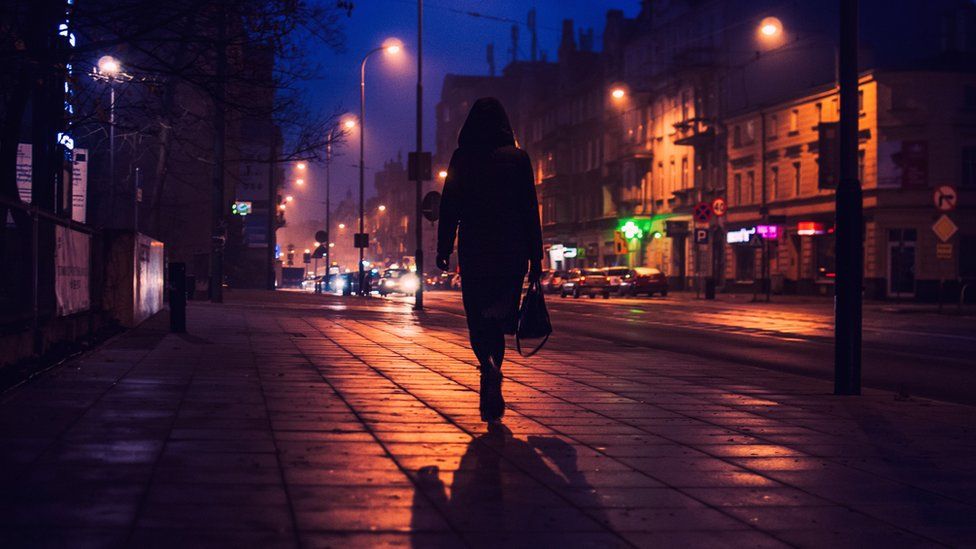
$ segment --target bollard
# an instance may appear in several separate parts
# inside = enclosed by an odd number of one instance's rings
[[[186,302],[187,298],[186,277],[186,268],[185,263],[169,263],[169,275],[170,285],[169,292],[170,314],[170,331],[176,333],[184,333],[186,330]]]
[[[714,277],[708,277],[705,279],[704,298],[707,300],[714,300],[716,293],[716,282]]]

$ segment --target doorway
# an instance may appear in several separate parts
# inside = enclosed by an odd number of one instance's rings
[[[914,297],[915,291],[916,229],[889,229],[888,234],[888,296],[896,298]]]

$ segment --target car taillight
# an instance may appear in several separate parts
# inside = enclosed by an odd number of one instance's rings
[[[580,283],[581,282],[586,280],[586,277],[585,276],[581,276],[579,279]]]

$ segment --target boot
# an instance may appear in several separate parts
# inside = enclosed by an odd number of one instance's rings
[[[481,420],[488,422],[496,422],[502,419],[505,409],[505,403],[502,395],[501,388],[503,378],[499,368],[494,363],[494,359],[489,359],[488,363],[481,368],[480,403],[479,409],[481,413]]]

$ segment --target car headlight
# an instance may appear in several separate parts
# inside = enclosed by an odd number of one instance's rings
[[[408,293],[412,293],[418,290],[420,285],[420,281],[418,277],[410,275],[406,275],[401,279],[400,286],[403,291]]]

